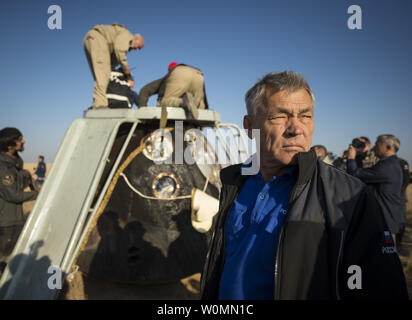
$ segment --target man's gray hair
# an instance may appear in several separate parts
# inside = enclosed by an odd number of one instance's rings
[[[263,105],[265,102],[266,88],[273,88],[276,90],[275,92],[286,90],[290,93],[303,89],[307,91],[311,98],[313,107],[315,102],[315,98],[311,88],[310,87],[305,78],[301,75],[292,71],[284,71],[279,73],[273,72],[267,74],[256,83],[252,88],[248,90],[245,96],[245,100],[248,114],[253,120],[255,118],[256,112],[257,107]]]
[[[385,134],[383,135],[379,135],[377,139],[380,142],[390,146],[394,149],[395,153],[398,152],[398,151],[400,147],[400,141],[396,136],[389,134]]]

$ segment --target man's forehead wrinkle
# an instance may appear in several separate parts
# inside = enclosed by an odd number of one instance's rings
[[[259,115],[264,118],[266,118],[273,114],[284,112],[290,114],[301,114],[307,112],[314,113],[314,108],[311,100],[305,89],[301,89],[291,92],[286,91],[288,90],[282,90],[280,91],[275,88],[271,87],[267,87],[266,92],[260,105],[257,110]],[[299,94],[297,95],[293,93],[301,91],[299,90],[304,90],[305,94]],[[276,93],[277,97],[273,97]],[[292,100],[290,99],[292,94]]]
[[[280,104],[275,104],[269,105],[267,109],[266,107],[268,113],[281,112],[294,113],[298,113],[313,112],[314,108],[306,103],[298,104],[289,103],[284,105]]]
[[[278,96],[276,100],[277,100],[276,103],[279,107],[291,105],[299,105],[297,106],[303,105],[308,106],[308,102],[310,106],[311,106],[311,102],[310,100],[308,101],[308,97],[304,96],[299,96],[293,95],[295,96],[287,95],[280,95],[282,96]]]
[[[275,95],[276,95],[276,99],[278,103],[281,102],[287,102],[288,104],[292,103],[293,104],[307,104],[309,100],[311,105],[313,104],[309,95],[306,91],[305,89],[300,89],[292,92],[288,92],[287,90],[276,91],[276,89],[272,88],[267,88],[265,98],[266,102],[275,100],[270,98]],[[300,92],[301,91],[307,94],[295,94]]]

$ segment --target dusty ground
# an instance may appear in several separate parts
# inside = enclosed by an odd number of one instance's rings
[[[24,169],[29,171],[30,173],[34,174],[35,170],[36,166],[37,168],[37,163],[24,163]],[[46,163],[46,177],[47,175],[47,174],[50,170],[51,167],[51,163]]]
[[[67,281],[66,286],[59,299],[72,300],[137,300],[194,300],[199,299],[200,281],[200,273],[191,276],[174,283],[167,284],[142,286],[130,284],[117,283],[101,279],[90,277],[78,271],[74,276],[73,281]]]

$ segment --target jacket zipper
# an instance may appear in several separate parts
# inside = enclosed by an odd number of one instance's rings
[[[276,257],[274,275],[274,282],[275,286],[274,291],[274,298],[275,300],[279,300],[280,294],[280,265],[279,261],[281,260],[281,254],[280,254],[284,236],[284,228],[289,216],[289,214],[287,214],[281,227],[278,245],[276,253]],[[290,203],[294,200],[296,193],[297,185],[297,181],[291,193],[291,196],[288,202],[288,206],[287,213],[291,212],[290,211]]]
[[[344,239],[344,232],[342,229],[341,234],[340,243],[338,257],[337,256],[336,274],[336,296],[337,300],[341,300],[340,294],[339,291],[339,267],[341,263],[342,256],[341,255],[343,247]]]

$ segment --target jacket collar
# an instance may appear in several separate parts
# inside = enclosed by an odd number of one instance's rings
[[[317,161],[316,153],[312,147],[308,152],[302,152],[297,155],[298,178],[296,184],[299,185],[303,185],[307,183],[311,178],[315,169]],[[221,180],[222,184],[228,185],[232,185],[240,188],[249,176],[243,175],[241,173],[242,164],[238,164],[225,168],[221,174]]]
[[[299,172],[297,182],[298,185],[302,185],[307,183],[311,178],[315,169],[317,161],[317,157],[314,148],[312,148],[307,152],[302,152],[298,154],[298,166]]]
[[[384,161],[390,159],[398,159],[397,155],[395,154],[393,155],[381,158],[380,161]]]

